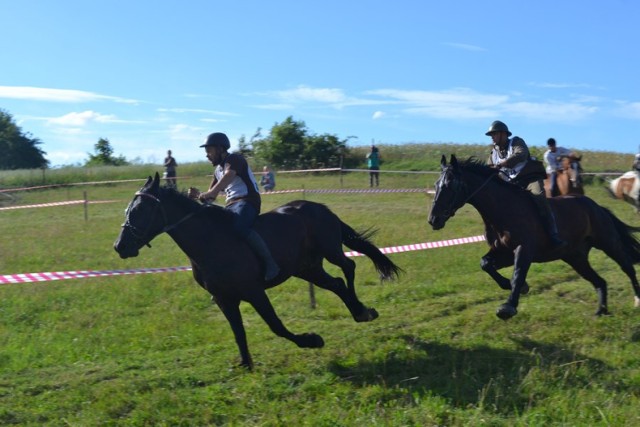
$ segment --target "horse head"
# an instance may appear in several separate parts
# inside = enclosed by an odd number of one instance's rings
[[[160,193],[160,180],[159,175],[156,171],[155,178],[149,176],[144,186],[138,191],[135,194],[125,211],[125,221],[122,225],[120,233],[114,244],[114,248],[123,259],[137,256],[141,247],[145,245],[150,246],[150,241],[165,230],[167,220],[165,212],[159,197]]]
[[[467,187],[463,179],[461,168],[455,155],[451,155],[448,166],[444,154],[441,159],[441,174],[435,184],[435,195],[428,221],[434,230],[438,230],[443,228],[448,219],[454,216],[456,211],[466,203],[467,199]]]

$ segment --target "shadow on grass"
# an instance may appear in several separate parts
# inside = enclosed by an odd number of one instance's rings
[[[559,391],[570,389],[582,390],[598,377],[602,378],[613,369],[601,361],[555,345],[523,339],[512,339],[521,349],[509,350],[481,346],[470,348],[459,348],[446,344],[422,341],[417,336],[401,336],[407,345],[407,351],[388,353],[383,361],[361,361],[353,365],[345,366],[336,361],[329,368],[336,376],[359,387],[378,385],[389,391],[388,399],[404,398],[413,403],[419,398],[435,396],[445,399],[452,406],[464,409],[483,407],[502,414],[520,414],[528,408],[535,406],[535,402]]]

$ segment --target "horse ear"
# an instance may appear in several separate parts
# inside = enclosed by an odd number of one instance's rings
[[[160,173],[156,172],[154,178],[153,177],[153,182],[151,188],[153,191],[157,191],[159,188],[160,179],[159,174]]]
[[[440,161],[441,167],[441,168],[445,168],[446,166],[446,156],[443,154],[441,158],[441,163]]]
[[[458,166],[458,162],[456,157],[453,153],[450,158],[450,163],[453,167],[457,167]]]

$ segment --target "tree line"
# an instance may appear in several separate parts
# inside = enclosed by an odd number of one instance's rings
[[[289,116],[283,122],[274,124],[267,135],[263,136],[260,127],[248,141],[244,135],[240,136],[238,151],[247,157],[279,169],[298,169],[344,167],[352,167],[359,161],[349,157],[348,140],[353,137],[342,139],[331,133],[317,134],[311,133],[304,122]],[[44,143],[28,133],[24,133],[8,112],[0,109],[0,149],[3,154],[0,158],[0,170],[48,168],[51,163],[46,158],[46,153],[40,146]],[[109,140],[101,137],[94,147],[94,154],[89,153],[84,166],[123,166],[131,163],[122,155],[116,156]]]

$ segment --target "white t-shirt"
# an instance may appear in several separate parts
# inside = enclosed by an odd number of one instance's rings
[[[556,146],[556,151],[552,152],[551,150],[547,150],[544,154],[544,161],[546,165],[546,169],[547,173],[551,173],[561,169],[561,165],[558,161],[559,158],[568,156],[571,154],[571,150],[561,147]]]

